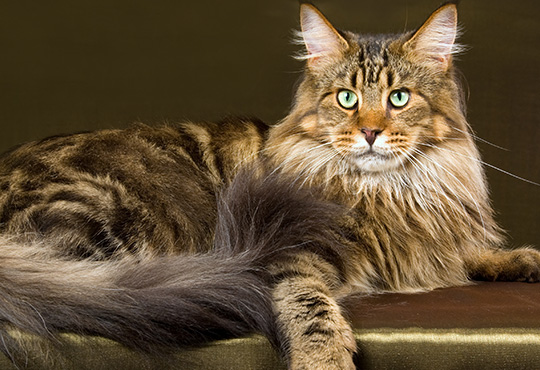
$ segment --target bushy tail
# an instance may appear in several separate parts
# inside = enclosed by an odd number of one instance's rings
[[[226,336],[239,335],[256,330],[265,332],[264,323],[271,315],[271,307],[264,282],[247,260],[242,263],[232,258],[223,259],[213,255],[156,258],[145,261],[125,260],[104,263],[61,261],[22,259],[17,251],[20,247],[15,244],[4,244],[0,250],[0,319],[4,328],[14,327],[24,331],[46,337],[50,337],[59,332],[70,332],[107,337],[131,347],[148,350],[153,346],[166,346],[191,345]]]
[[[157,257],[142,259],[128,258],[103,262],[54,259],[47,255],[47,247],[39,244],[23,245],[7,238],[0,239],[0,332],[5,354],[11,354],[9,332],[12,328],[51,339],[61,332],[96,335],[114,340],[132,348],[149,351],[162,347],[192,346],[215,339],[259,332],[274,338],[273,311],[271,297],[271,278],[264,265],[281,251],[316,242],[321,245],[336,243],[330,227],[340,215],[341,210],[334,206],[314,199],[308,191],[302,191],[276,176],[255,176],[252,172],[239,175],[219,200],[215,249],[207,254]]]

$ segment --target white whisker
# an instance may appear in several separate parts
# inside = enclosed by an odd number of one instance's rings
[[[480,159],[463,154],[447,148],[443,148],[436,145],[426,144],[419,143],[421,145],[449,152],[460,156],[469,159],[473,160],[483,165],[496,170],[507,175],[536,186],[540,186],[540,184],[530,180],[524,178],[502,169],[488,163]]]
[[[450,127],[453,129],[461,133],[463,133],[467,135],[470,135],[473,139],[477,141],[482,142],[489,145],[501,150],[508,151],[510,151],[508,149],[490,142],[482,138],[471,132],[469,132],[459,129],[455,127]]]

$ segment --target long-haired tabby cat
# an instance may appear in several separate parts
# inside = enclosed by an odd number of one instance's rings
[[[26,144],[3,155],[0,162],[0,333],[3,352],[17,361],[20,331],[51,339],[64,332],[103,336],[140,350],[152,351],[165,347],[198,345],[213,339],[262,332],[274,343],[291,369],[354,369],[355,336],[341,311],[339,300],[349,293],[415,292],[470,283],[471,279],[537,281],[540,274],[540,253],[532,249],[503,250],[504,241],[493,217],[482,167],[464,114],[465,107],[452,56],[460,49],[456,42],[457,7],[451,3],[439,7],[417,31],[395,35],[364,36],[336,30],[313,5],[301,5],[301,39],[305,46],[305,70],[289,116],[270,128],[258,120],[232,119],[217,123],[185,123],[160,127],[137,126],[124,130],[113,130],[54,137]]]

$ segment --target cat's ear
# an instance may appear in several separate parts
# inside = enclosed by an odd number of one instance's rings
[[[412,36],[405,44],[405,48],[411,51],[415,60],[420,63],[429,64],[446,71],[450,67],[451,63],[452,55],[459,51],[459,46],[455,44],[458,32],[457,19],[457,6],[452,2],[442,6],[433,13],[428,19]]]
[[[300,58],[307,59],[308,66],[312,67],[329,58],[340,54],[348,48],[348,43],[330,23],[315,6],[307,3],[303,3],[300,8],[301,38],[306,48],[306,54]]]

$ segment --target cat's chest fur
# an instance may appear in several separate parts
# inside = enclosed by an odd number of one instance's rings
[[[335,202],[347,205],[351,209],[343,224],[343,233],[348,242],[350,264],[348,284],[342,288],[345,294],[359,289],[367,292],[394,291],[413,292],[451,285],[460,285],[466,283],[468,279],[464,272],[463,257],[475,252],[479,249],[478,240],[499,243],[498,229],[490,227],[489,220],[482,220],[484,203],[470,200],[472,189],[450,189],[451,180],[442,185],[414,167],[389,175],[372,174],[350,171],[348,175],[323,182],[321,195]],[[445,176],[440,173],[435,176]]]

